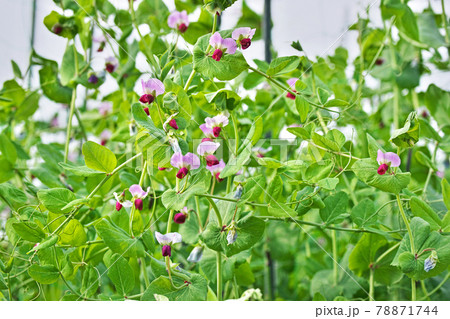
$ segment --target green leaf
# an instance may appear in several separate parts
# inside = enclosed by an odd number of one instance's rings
[[[80,246],[86,243],[87,239],[87,237],[84,229],[82,224],[77,220],[73,219],[69,221],[60,234],[60,243],[63,244],[69,245],[75,247]]]
[[[441,34],[437,25],[436,24],[435,16],[433,12],[423,12],[417,15],[417,21],[419,32],[419,36],[420,42],[424,43],[433,48],[438,49],[439,47],[446,46],[445,38]]]
[[[18,65],[14,60],[11,60],[11,63],[14,75],[18,78],[22,78],[22,73],[19,66]]]
[[[295,104],[298,114],[299,112],[300,118],[300,122],[303,123],[306,121],[310,108],[310,104],[301,96],[297,96],[295,100]]]
[[[414,145],[419,139],[419,130],[420,126],[416,112],[411,112],[408,117],[405,123],[403,128],[398,129],[393,132],[390,140],[399,147],[408,148]]]
[[[438,170],[429,157],[422,152],[420,151],[416,151],[415,156],[415,157],[419,163],[423,165],[436,171]]]
[[[345,216],[343,216],[346,212],[348,205],[348,197],[346,193],[341,191],[335,194],[336,195],[329,196],[324,200],[325,206],[324,208],[320,210],[320,215],[322,219],[327,225],[341,221]]]
[[[14,165],[17,159],[17,153],[16,149],[14,145],[11,141],[4,133],[0,134],[0,153],[13,165]]]
[[[39,227],[39,225],[31,221],[25,221],[27,222],[23,222],[13,223],[12,226],[17,234],[25,240],[35,243],[40,241],[45,238],[45,234],[43,230]]]
[[[71,207],[63,209],[67,204],[75,200],[76,200],[75,194],[66,188],[54,188],[52,189],[47,189],[39,190],[37,194],[38,199],[49,211],[60,214],[60,213],[64,214],[70,211]]]
[[[17,110],[15,114],[15,119],[18,121],[26,120],[34,114],[39,107],[39,102],[41,95],[37,92],[39,91],[34,91],[27,95]]]
[[[144,247],[141,241],[137,239],[131,238],[126,232],[112,224],[112,223],[105,219],[102,219],[95,225],[98,235],[103,239],[105,243],[112,251],[116,253],[121,254],[125,257],[140,257],[144,256]]]
[[[231,256],[248,249],[254,246],[260,239],[264,233],[265,225],[264,220],[251,216],[240,220],[236,223],[237,231],[237,240],[232,244],[227,246],[227,239],[226,241],[227,232],[222,230],[217,224],[209,223],[206,229],[201,235],[201,237],[207,247],[213,250],[225,252],[226,256]]]
[[[33,279],[42,284],[51,284],[57,281],[59,277],[60,273],[58,269],[55,266],[51,265],[44,265],[42,266],[37,264],[33,264],[28,270],[28,273]]]
[[[367,275],[370,269],[370,265],[374,263],[376,259],[375,258],[378,250],[387,244],[386,239],[382,236],[377,234],[365,233],[358,242],[354,248],[349,258],[349,267],[356,275],[360,276]]]
[[[83,273],[82,281],[80,290],[81,294],[87,297],[89,297],[93,295],[97,290],[99,286],[100,278],[98,273],[95,269],[95,268],[90,265],[87,265]]]
[[[326,178],[324,179],[323,179],[318,182],[318,186],[327,190],[334,190],[339,182],[339,179],[337,178]]]
[[[365,198],[352,208],[351,215],[352,220],[359,228],[363,228],[367,226],[373,225],[377,223],[378,216],[375,214],[375,209],[374,202],[367,198]]]
[[[141,104],[135,102],[132,106],[132,111],[133,117],[139,125],[148,130],[151,136],[158,139],[165,139],[165,135],[166,136],[164,131],[156,127],[152,120],[145,112]]]
[[[395,174],[391,175],[392,174],[379,175],[377,172],[378,167],[377,163],[373,160],[369,159],[363,159],[359,160],[353,164],[352,169],[358,178],[364,182],[369,185],[377,188],[383,191],[398,194],[409,184],[411,177],[409,172],[405,173],[401,173],[398,169]]]
[[[171,301],[202,301],[206,300],[207,290],[207,282],[203,277],[197,274],[193,274],[190,278],[188,283],[184,283],[181,279],[174,277],[176,287],[182,286],[178,289],[174,287],[169,278],[161,276],[154,280],[145,291],[141,298],[142,301],[155,301],[155,295],[161,295],[167,297]]]
[[[65,163],[61,162],[57,164],[60,166],[67,171],[68,171],[78,176],[85,177],[95,176],[100,175],[104,175],[104,173],[100,171],[92,169],[86,166],[77,166],[71,163]]]
[[[431,227],[426,221],[419,217],[413,217],[410,223],[410,226],[413,236],[415,252],[412,255],[410,241],[408,233],[406,233],[402,241],[395,257],[392,263],[393,266],[399,266],[406,275],[416,280],[421,280],[435,276],[446,270],[450,264],[450,237],[444,236],[435,231],[431,231]],[[430,256],[432,249],[436,252],[439,260],[434,268],[428,272],[425,272],[424,267],[424,260]],[[418,257],[415,258],[416,253]]]
[[[74,45],[70,45],[66,47],[61,64],[59,72],[60,76],[61,84],[65,86],[69,86],[72,87],[76,85],[76,79],[80,70],[84,68],[86,64],[84,61],[84,57],[75,49]],[[76,67],[78,64],[78,70]],[[75,56],[75,51],[76,53],[76,59]]]
[[[181,193],[180,193],[175,190],[169,189],[163,193],[162,198],[162,202],[164,206],[168,209],[181,210],[185,206],[187,201],[192,197],[197,194],[204,194],[209,188],[211,178],[204,172],[195,177],[195,179],[187,189]]]
[[[322,88],[320,87],[318,87],[317,91],[317,95],[319,99],[319,102],[323,105],[325,105],[327,102],[330,95],[330,93]]]
[[[220,61],[216,61],[210,56],[212,52],[206,52],[211,35],[207,34],[199,38],[194,46],[193,53],[193,58],[194,70],[212,79],[216,78],[221,81],[228,81],[235,78],[249,67],[243,55],[239,50],[232,54],[224,54]],[[224,30],[219,32],[223,38],[230,38],[232,30]]]
[[[132,269],[127,260],[118,254],[114,254],[111,258],[111,264],[108,271],[108,276],[111,280],[116,288],[118,294],[125,296],[134,289],[135,281],[133,269]]]
[[[4,202],[12,209],[16,210],[26,204],[28,200],[26,194],[20,189],[11,184],[7,183],[2,183],[4,184],[0,184],[0,199]]]
[[[61,85],[60,81],[57,76],[58,72],[58,65],[55,61],[50,61],[39,71],[40,79],[40,84],[44,95],[54,102],[61,103],[69,104],[71,100],[72,94],[72,89]]]
[[[101,171],[106,173],[110,173],[116,168],[117,162],[116,158],[113,152],[103,146],[91,141],[88,141],[83,144],[82,151],[84,158],[85,158],[86,166],[97,171]]]
[[[448,210],[450,211],[450,185],[446,179],[444,179],[446,178],[442,179],[441,183],[443,198],[444,203]]]
[[[272,60],[266,73],[270,76],[278,76],[283,74],[288,73],[296,69],[299,64],[300,60],[298,56],[287,56],[289,57],[284,57],[276,58]]]
[[[426,203],[417,197],[412,197],[410,201],[410,205],[411,209],[413,215],[421,218],[430,224],[431,230],[437,230],[441,229],[442,223],[441,219],[439,217],[435,211]]]

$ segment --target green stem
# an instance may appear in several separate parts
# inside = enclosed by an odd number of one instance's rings
[[[334,286],[337,286],[338,282],[338,262],[337,245],[336,230],[332,230],[331,233],[332,243],[333,263],[333,276]]]
[[[213,209],[215,213],[217,218],[218,224],[220,227],[223,226],[222,218],[219,210],[217,206],[211,197],[206,197]]]
[[[403,220],[406,226],[410,242],[411,250],[412,255],[415,256],[414,240],[411,228],[409,222],[405,213],[402,206],[401,200],[399,195],[396,195],[397,202]],[[416,289],[415,280],[411,278],[411,285],[412,295],[411,300],[414,301],[416,300]]]
[[[219,250],[217,253],[216,263],[217,265],[217,297],[218,301],[222,301],[222,283],[222,254]]]
[[[145,259],[145,257],[142,257],[141,260],[141,265],[143,273],[144,280],[145,284],[145,288],[147,288],[150,284],[150,282],[148,276],[146,264]]]
[[[194,69],[193,69],[184,87],[184,91],[188,92],[187,91],[195,76],[196,72]]]
[[[374,270],[372,269],[370,269],[369,286],[369,301],[374,301]]]
[[[231,112],[231,116],[233,124],[235,139],[235,154],[238,154],[239,144],[239,135],[237,121],[236,116],[234,112]]]
[[[449,278],[450,276],[450,272],[448,272],[446,276],[434,289],[421,299],[421,300],[425,300],[426,299],[438,291],[445,283]]]
[[[445,35],[445,39],[447,44],[447,48],[450,56],[450,32],[448,28],[447,21],[446,13],[445,9],[444,0],[441,0],[442,14],[442,21],[444,25]]]
[[[217,199],[225,201],[233,202],[237,202],[241,200],[238,199],[230,198],[213,195],[207,194],[199,194],[195,196],[201,197]],[[266,207],[269,205],[267,204],[256,203],[250,202],[244,202],[248,205],[262,207]]]
[[[72,95],[71,99],[70,108],[67,126],[66,139],[65,148],[64,159],[64,163],[67,163],[69,151],[69,146],[71,134],[72,125],[72,121],[75,110],[76,94],[76,86],[72,91]]]

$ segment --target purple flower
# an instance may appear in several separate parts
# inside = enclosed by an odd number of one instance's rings
[[[220,146],[220,143],[218,143],[211,141],[203,141],[198,145],[197,152],[200,156],[204,156],[213,154]]]
[[[162,94],[165,92],[165,88],[163,83],[160,80],[152,78],[146,81],[142,80],[141,80],[143,92],[139,100],[140,102],[149,104],[152,103],[157,96]]]
[[[289,78],[291,79],[287,80],[287,84],[288,84],[290,89],[294,92],[298,92],[295,89],[295,83],[296,83],[298,79],[296,78]],[[288,98],[295,100],[296,96],[290,92],[288,92],[286,96]]]
[[[141,210],[143,209],[143,200],[148,194],[150,190],[150,187],[147,188],[147,192],[144,191],[140,185],[136,184],[133,184],[129,189],[129,190],[132,195],[134,200],[134,204],[136,209]]]
[[[401,161],[398,155],[392,152],[388,152],[384,153],[380,150],[378,150],[377,157],[377,161],[380,166],[379,167],[377,171],[379,175],[383,175],[388,171],[389,167],[399,167],[401,163]]]
[[[105,67],[107,72],[109,73],[113,73],[116,69],[118,65],[118,60],[114,57],[108,57],[105,61]]]
[[[99,109],[99,113],[104,116],[108,115],[112,110],[112,104],[109,102],[105,102],[101,104],[100,103]]]
[[[189,25],[189,21],[187,13],[184,9],[182,12],[176,11],[172,12],[169,16],[168,20],[168,24],[170,28],[177,29],[180,33],[184,33],[187,29]]]
[[[233,244],[236,240],[238,235],[237,233],[237,229],[235,221],[233,220],[229,226],[225,228],[228,230],[227,236],[227,240],[228,244],[229,245]]]
[[[437,254],[435,250],[433,250],[428,258],[425,259],[424,264],[424,270],[427,272],[431,271],[430,270],[434,269],[438,261],[439,261],[438,258]]]
[[[243,50],[247,49],[251,44],[251,40],[255,33],[256,29],[252,29],[248,27],[242,27],[235,29],[232,33],[232,37]]]
[[[200,160],[195,154],[191,153],[190,152],[183,156],[181,152],[178,152],[174,153],[171,159],[171,165],[174,167],[179,169],[176,175],[177,178],[182,179],[188,174],[191,169],[196,169],[200,167]]]
[[[99,79],[98,78],[96,74],[91,74],[88,79],[88,82],[92,84],[97,84]]]
[[[102,131],[100,135],[101,143],[102,146],[104,146],[111,137],[112,136],[112,132],[110,130],[106,129]]]
[[[210,128],[205,124],[201,124],[199,127],[203,132],[206,136],[206,138],[201,141],[209,140],[213,140],[211,139],[215,138],[213,131],[214,130]]]
[[[162,250],[162,254],[165,258],[166,256],[170,257],[171,255],[171,245],[182,242],[182,238],[180,234],[176,232],[170,233],[168,233],[164,235],[156,231],[155,233],[155,237],[159,244],[163,245]]]
[[[220,160],[218,164],[210,166],[205,167],[211,172],[212,176],[216,178],[218,182],[220,182],[224,179],[219,178],[219,176],[222,171],[225,167],[226,165],[224,161],[222,160]]]
[[[224,53],[230,54],[234,54],[237,50],[237,46],[236,42],[232,38],[228,38],[224,39],[221,36],[218,32],[215,32],[211,37],[209,42],[212,47],[214,50],[212,56],[213,60],[220,61]]]
[[[212,118],[207,117],[205,120],[206,128],[213,131],[212,132],[212,133],[214,137],[218,137],[220,134],[222,128],[228,125],[229,121],[227,116],[223,114],[219,114]]]
[[[185,222],[188,215],[188,211],[187,207],[184,207],[179,213],[175,214],[173,219],[175,223],[179,224],[183,224]]]

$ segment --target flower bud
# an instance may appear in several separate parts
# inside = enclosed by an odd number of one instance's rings
[[[122,209],[123,205],[118,201],[116,201],[116,205],[115,206],[117,211],[120,211]]]
[[[169,126],[170,126],[176,130],[178,130],[178,126],[176,121],[177,120],[173,119],[169,121]]]
[[[141,211],[143,208],[143,200],[140,198],[136,198],[134,202],[135,208]]]
[[[153,102],[155,98],[154,97],[152,94],[143,94],[139,99],[140,102],[145,104],[149,104]]]
[[[146,107],[145,106],[144,111],[147,115],[148,116],[150,116],[149,109],[150,108]]]
[[[185,167],[181,167],[183,168],[180,168],[176,175],[177,178],[179,179],[183,179],[188,173],[189,172],[187,168]]]
[[[187,261],[194,263],[196,263],[200,261],[202,257],[203,253],[203,247],[201,246],[196,246],[191,252],[187,259]]]
[[[380,175],[384,175],[387,171],[389,168],[390,167],[386,164],[381,164],[378,169],[377,172]]]
[[[206,157],[205,155],[206,165],[210,167],[211,167],[211,166],[219,164],[219,160],[213,155],[207,155]]]
[[[220,61],[223,55],[223,51],[219,49],[216,49],[213,53],[212,58],[217,61]]]
[[[246,48],[250,47],[251,43],[251,39],[249,38],[245,38],[241,40],[240,43],[241,46],[243,50],[248,49]]]
[[[162,256],[166,257],[168,257],[166,256],[171,257],[171,246],[167,245],[164,245],[162,248]]]
[[[213,129],[213,133],[215,137],[218,137],[219,136],[221,131],[221,127],[214,127]]]
[[[63,28],[61,24],[57,23],[53,25],[52,29],[53,33],[58,34],[60,34],[63,30]]]
[[[180,224],[181,224],[185,223],[187,215],[181,212],[179,213],[178,213],[174,215],[174,219],[173,219],[175,223]]]
[[[106,63],[105,66],[107,72],[109,73],[113,73],[116,67],[114,64],[110,63]]]
[[[183,23],[178,26],[178,30],[180,33],[184,33],[187,29],[189,27],[185,26],[187,25]]]

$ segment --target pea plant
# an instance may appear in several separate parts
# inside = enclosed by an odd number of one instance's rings
[[[272,46],[270,62],[246,57],[249,48],[263,36],[263,19],[244,2],[235,29],[221,30],[222,15],[236,0],[175,0],[176,11],[170,12],[162,0],[128,1],[129,9],[117,9],[107,0],[54,0],[58,10],[50,12],[43,21],[49,32],[68,41],[61,61],[49,60],[32,49],[28,68],[24,73],[13,60],[14,78],[3,83],[0,97],[0,299],[9,300],[448,300],[450,294],[449,277],[450,255],[450,168],[450,93],[429,80],[449,70],[450,30],[443,2],[438,14],[430,7],[415,13],[405,0],[385,0],[380,2],[381,23],[375,24],[369,19],[374,9],[360,16],[348,31],[357,35],[358,56],[353,60],[342,46],[320,57],[309,57],[296,38],[292,43],[295,55],[280,57]],[[49,122],[37,119],[35,112],[47,113],[49,104],[64,106]],[[37,87],[30,85],[33,71],[40,81]]]

